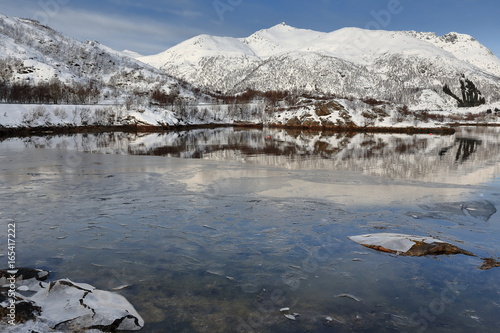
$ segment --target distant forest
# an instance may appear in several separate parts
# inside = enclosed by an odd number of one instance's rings
[[[87,84],[76,83],[71,86],[65,84],[56,79],[53,79],[48,82],[42,82],[37,84],[33,84],[26,82],[21,83],[17,82],[11,83],[6,81],[0,80],[0,101],[10,103],[16,103],[33,104],[37,103],[52,104],[93,104],[97,103],[99,96],[99,88],[91,82]]]

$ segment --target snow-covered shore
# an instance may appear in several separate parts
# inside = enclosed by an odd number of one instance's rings
[[[190,107],[190,111],[181,115],[176,112],[157,106],[129,106],[117,104],[80,105],[28,104],[0,104],[0,132],[22,130],[79,128],[94,127],[128,127],[132,126],[163,129],[184,126],[243,125],[273,126],[295,128],[328,129],[399,132],[407,130],[414,131],[429,129],[449,129],[451,125],[500,125],[500,113],[494,109],[477,108],[461,109],[457,111],[413,111],[388,105],[381,105],[376,108],[360,107],[347,100],[338,100],[320,103],[316,102],[292,108],[279,108],[270,113],[257,104],[250,104],[237,106],[231,105],[199,105]]]
[[[174,126],[179,124],[179,121],[173,112],[167,110],[154,108],[142,109],[128,109],[123,105],[111,105],[107,104],[91,105],[73,105],[33,104],[0,104],[0,127],[9,128],[63,127],[100,126],[115,126],[137,124],[156,126]]]

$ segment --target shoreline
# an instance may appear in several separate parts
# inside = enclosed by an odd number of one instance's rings
[[[154,133],[170,131],[190,130],[199,129],[211,129],[221,127],[248,128],[273,128],[294,130],[313,131],[343,132],[354,133],[384,133],[411,134],[428,134],[451,135],[455,133],[454,127],[465,126],[496,126],[492,124],[452,124],[448,127],[356,127],[330,126],[326,127],[320,126],[292,126],[272,124],[273,125],[267,125],[251,123],[235,123],[233,124],[199,124],[168,126],[142,125],[125,125],[103,126],[50,126],[28,127],[18,127],[12,128],[0,127],[0,139],[12,137],[24,137],[54,135],[62,135],[88,133],[122,132],[133,133]]]

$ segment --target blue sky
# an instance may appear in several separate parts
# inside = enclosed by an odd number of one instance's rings
[[[222,36],[245,37],[258,30],[268,28],[282,22],[295,27],[327,32],[346,27],[357,27],[374,29],[432,31],[440,35],[453,31],[472,35],[500,57],[500,1],[495,0],[285,0],[67,0],[16,0],[1,4],[0,10],[3,14],[36,19],[63,33],[80,40],[96,40],[108,46],[118,50],[128,49],[146,55],[159,53],[176,44],[199,34],[209,34]]]

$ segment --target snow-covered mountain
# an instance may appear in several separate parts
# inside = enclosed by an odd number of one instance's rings
[[[78,84],[85,86],[91,84],[99,90],[99,100],[115,100],[122,101],[127,97],[137,99],[149,93],[155,88],[162,89],[167,92],[173,89],[187,96],[192,95],[190,87],[173,78],[164,72],[133,59],[137,54],[119,52],[105,46],[96,41],[79,42],[33,20],[11,17],[0,14],[0,81],[11,84],[15,83],[35,85],[52,82],[56,79],[61,85],[74,86]]]
[[[177,45],[160,54],[137,58],[171,75],[203,87],[225,93],[237,93],[250,89],[265,91],[271,90],[305,92],[357,98],[375,98],[415,106],[421,105],[430,100],[438,107],[457,105],[456,101],[443,92],[443,86],[447,85],[456,92],[460,91],[460,79],[464,76],[473,81],[489,103],[500,101],[500,61],[485,47],[470,36],[453,33],[440,37],[432,33],[376,31],[353,28],[346,28],[327,33],[295,28],[282,23],[271,28],[259,31],[246,38],[237,38],[200,35]]]
[[[459,59],[474,65],[485,71],[500,77],[500,60],[487,48],[470,35],[453,32],[440,36],[439,36],[434,33],[426,33],[411,31],[408,32],[408,34],[425,41],[433,44],[452,54]]]
[[[464,35],[452,34],[442,37],[424,33],[376,31],[348,28],[328,33],[294,28],[281,24],[243,39],[202,35],[186,41],[159,55],[134,59],[138,55],[128,51],[114,51],[96,41],[79,42],[33,20],[10,17],[0,14],[0,132],[5,128],[126,125],[157,126],[163,127],[200,124],[257,124],[275,126],[322,128],[410,128],[434,129],[447,126],[448,122],[469,122],[498,123],[500,108],[500,78],[495,73],[499,60],[477,42]],[[469,109],[454,113],[458,102]],[[423,110],[448,110],[452,112],[436,114]],[[488,105],[476,108],[486,101]],[[474,116],[464,116],[468,111]]]

